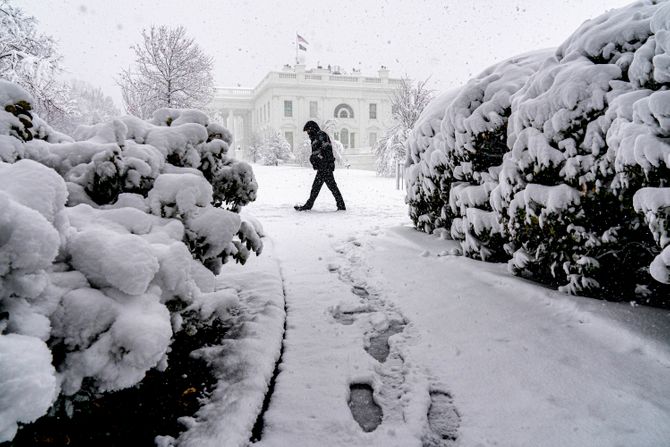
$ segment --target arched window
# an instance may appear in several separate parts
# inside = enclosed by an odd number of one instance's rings
[[[353,118],[354,116],[353,110],[349,105],[345,104],[340,104],[335,108],[334,117],[337,118]]]

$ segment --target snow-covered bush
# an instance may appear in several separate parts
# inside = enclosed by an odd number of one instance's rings
[[[513,271],[556,286],[569,293],[582,293],[614,299],[636,299],[660,305],[668,300],[668,290],[650,276],[648,266],[654,260],[656,275],[663,258],[659,246],[644,225],[645,215],[651,227],[659,224],[659,208],[651,210],[647,194],[641,194],[637,211],[632,197],[642,187],[666,188],[669,180],[668,157],[670,146],[664,141],[670,134],[668,123],[670,111],[666,89],[670,86],[670,45],[668,29],[670,6],[667,2],[641,1],[624,8],[610,11],[598,18],[584,23],[530,79],[513,100],[508,143],[512,150],[506,158],[500,176],[500,185],[493,194],[492,203],[505,227],[513,256],[510,265]]]
[[[312,167],[309,158],[312,151],[311,140],[307,137],[305,137],[300,144],[296,146],[293,152],[293,157],[295,161],[299,166],[306,167]]]
[[[445,163],[441,169],[443,178],[451,178],[451,182],[440,181],[440,197],[449,197],[449,206],[445,211],[452,238],[460,241],[465,255],[484,260],[503,260],[506,256],[503,248],[504,242],[501,225],[489,202],[491,192],[497,185],[503,155],[508,152],[507,142],[507,123],[511,110],[511,97],[524,85],[526,81],[551,54],[549,51],[540,51],[513,58],[492,66],[463,86],[447,108],[441,124],[441,132],[444,136]]]
[[[511,271],[557,287],[566,292],[596,296],[614,300],[633,300],[661,306],[670,306],[668,228],[670,173],[670,94],[670,3],[644,0],[586,22],[553,54],[539,52],[498,64],[464,86],[460,91],[445,94],[431,103],[414,128],[408,142],[407,195],[410,216],[418,228],[427,232],[449,227],[451,236],[462,241],[465,254],[482,259],[501,260],[508,256]]]
[[[642,188],[635,193],[633,200],[635,210],[643,214],[655,240],[662,250],[655,258],[650,267],[650,274],[658,281],[665,284],[670,284],[670,187],[664,187],[662,188]],[[668,166],[670,162],[665,161]]]
[[[256,161],[264,165],[276,166],[281,162],[291,159],[293,155],[291,150],[291,146],[281,133],[270,127],[266,126],[259,131],[254,138],[253,147],[252,151]]]
[[[45,413],[55,400],[116,390],[137,384],[151,368],[165,369],[174,332],[179,331],[183,314],[199,315],[215,297],[213,276],[229,258],[243,263],[253,251],[260,255],[262,229],[255,219],[238,214],[243,205],[254,199],[257,187],[250,166],[226,157],[231,135],[225,129],[209,123],[207,116],[197,111],[157,110],[152,123],[129,117],[77,129],[74,140],[56,132],[30,111],[32,98],[18,86],[0,80],[0,392],[0,442],[13,439],[19,423],[29,423]],[[223,318],[223,311],[205,318]],[[235,300],[226,301],[228,307],[235,305]]]
[[[441,123],[447,108],[457,94],[459,90],[452,90],[439,95],[428,104],[419,117],[408,139],[407,146],[407,157],[405,163],[406,201],[409,207],[409,215],[417,229],[430,233],[439,228],[447,228],[446,207],[448,203],[448,197],[440,196],[440,191],[448,190],[448,186],[439,183],[451,183],[451,176],[445,173],[446,162],[445,155],[445,139],[441,131]]]

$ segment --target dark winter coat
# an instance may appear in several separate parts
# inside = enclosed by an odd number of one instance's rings
[[[312,152],[310,156],[310,161],[314,169],[318,171],[334,171],[335,167],[335,159],[333,153],[332,144],[328,134],[321,130],[315,122],[309,121],[305,126],[304,130],[308,133],[311,141]]]

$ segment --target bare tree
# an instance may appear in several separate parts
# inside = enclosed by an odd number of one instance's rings
[[[132,47],[136,55],[135,66],[127,70],[122,70],[118,83],[122,90],[123,99],[127,112],[146,119],[158,108],[164,107],[175,108],[201,108],[207,105],[213,94],[212,58],[205,55],[193,39],[188,37],[183,27],[171,28],[165,26],[153,27],[148,31],[144,30],[142,34],[143,39],[141,43]]]
[[[111,97],[105,95],[102,89],[94,86],[84,81],[72,79],[68,84],[69,92],[69,96],[73,105],[73,109],[68,118],[60,130],[70,134],[80,125],[90,125],[108,121],[120,115],[120,112],[115,105]]]
[[[377,142],[375,146],[377,173],[381,175],[392,175],[395,171],[396,162],[404,160],[406,155],[406,144],[409,133],[415,124],[423,110],[433,97],[433,91],[426,88],[428,79],[414,83],[408,77],[403,77],[390,99],[392,110],[393,124]]]
[[[56,79],[61,72],[61,57],[58,53],[56,45],[52,37],[39,33],[37,29],[37,21],[34,17],[25,15],[21,9],[12,6],[8,0],[0,0],[0,76],[25,88],[34,98],[33,108],[39,115],[57,127],[71,111],[71,102],[68,96],[68,87]]]

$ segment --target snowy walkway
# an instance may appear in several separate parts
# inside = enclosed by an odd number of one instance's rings
[[[568,297],[507,275],[503,265],[487,264],[446,255],[453,244],[409,229],[402,193],[393,189],[393,180],[378,178],[366,171],[335,171],[349,211],[337,214],[334,201],[325,187],[313,211],[299,214],[291,206],[306,199],[314,172],[304,169],[254,167],[260,185],[258,201],[248,208],[261,221],[271,239],[284,279],[288,317],[283,359],[259,446],[568,446],[659,446],[670,441],[670,317],[669,312]],[[352,384],[357,391],[370,384],[384,416],[381,425],[367,434],[354,419],[348,403]],[[389,335],[390,352],[383,352]]]

